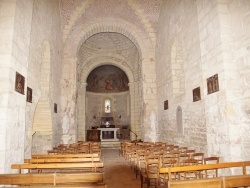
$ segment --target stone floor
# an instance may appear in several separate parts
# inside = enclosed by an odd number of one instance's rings
[[[140,188],[140,181],[138,176],[137,180],[135,174],[126,160],[121,156],[119,156],[119,149],[115,149],[103,148],[102,151],[102,159],[104,163],[104,181],[107,185],[108,188]]]

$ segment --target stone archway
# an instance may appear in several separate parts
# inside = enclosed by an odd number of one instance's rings
[[[78,114],[77,113],[78,121],[78,139],[80,140],[84,140],[85,138],[85,117],[86,111],[85,113],[86,95],[86,81],[89,74],[93,69],[99,66],[106,64],[106,62],[109,62],[109,65],[113,65],[118,67],[124,71],[128,77],[129,81],[130,107],[129,111],[132,114],[140,114],[140,109],[135,109],[136,102],[138,102],[135,96],[136,96],[136,87],[138,90],[138,83],[135,82],[135,79],[133,74],[131,70],[127,66],[120,64],[119,64],[114,60],[112,56],[108,57],[102,58],[97,57],[90,60],[88,64],[85,66],[89,67],[81,72],[80,82],[78,84],[77,104]],[[132,127],[131,128],[137,132],[139,137],[138,138],[139,140],[140,136],[139,132],[140,128],[140,123],[138,123],[140,116],[136,116],[132,115],[131,118],[130,123]],[[131,139],[135,139],[133,134]]]
[[[154,47],[145,33],[134,25],[123,20],[115,19],[101,19],[103,20],[98,20],[87,23],[78,28],[74,29],[65,42],[63,56],[62,85],[62,102],[63,115],[62,120],[65,116],[68,121],[70,130],[70,134],[74,134],[78,124],[76,116],[77,116],[76,105],[78,98],[77,88],[79,88],[79,83],[77,86],[77,80],[78,76],[77,69],[77,54],[84,41],[94,34],[104,32],[110,32],[119,33],[125,36],[134,43],[138,50],[139,54],[139,62],[140,70],[138,71],[139,79],[135,81],[137,83],[131,83],[130,88],[134,89],[137,96],[135,98],[140,99],[136,104],[132,104],[130,108],[140,108],[138,116],[140,116],[140,120],[136,121],[136,125],[132,128],[134,132],[140,132],[144,129],[150,130],[148,128],[152,122],[150,120],[150,114],[153,113],[157,116],[156,90],[155,59],[155,52]],[[156,117],[155,119],[154,126],[158,125]],[[84,86],[85,83],[81,83],[81,91]],[[89,70],[89,67],[85,68]]]

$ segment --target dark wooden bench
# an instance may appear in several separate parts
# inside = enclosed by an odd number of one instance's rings
[[[12,164],[11,167],[13,169],[18,169],[19,174],[23,173],[22,172],[22,170],[27,169],[30,174],[31,169],[32,170],[38,170],[43,171],[41,170],[49,169],[51,172],[53,169],[53,172],[60,170],[82,170],[94,172],[97,172],[104,167],[104,164],[101,162],[94,162],[96,163],[90,162],[92,163],[57,163],[39,164]]]
[[[95,183],[95,184],[99,183],[103,183],[103,173],[35,173],[33,174],[1,174],[0,177],[0,184],[3,185],[25,185],[46,186],[59,186],[63,185],[67,186],[70,184],[74,186],[78,184],[82,186],[86,185],[87,186],[92,186],[94,185],[89,183]]]

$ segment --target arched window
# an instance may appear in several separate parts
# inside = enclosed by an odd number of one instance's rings
[[[105,100],[105,113],[110,113],[111,111],[111,104],[110,100],[106,99],[108,100]]]

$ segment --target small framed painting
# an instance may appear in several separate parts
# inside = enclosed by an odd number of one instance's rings
[[[201,100],[200,91],[200,87],[196,87],[198,88],[193,89],[193,102],[195,102]]]
[[[54,103],[54,113],[57,113],[57,105],[58,104]]]
[[[28,87],[27,88],[27,92],[26,101],[32,103],[32,89]]]
[[[24,76],[23,76],[17,72],[16,71],[15,86],[15,91],[20,93],[24,95],[24,90],[25,80]]]
[[[164,110],[167,110],[168,108],[168,100],[164,101]]]
[[[212,76],[208,78],[207,79],[207,88],[208,94],[209,94],[219,91],[219,85],[218,74],[216,74]]]

